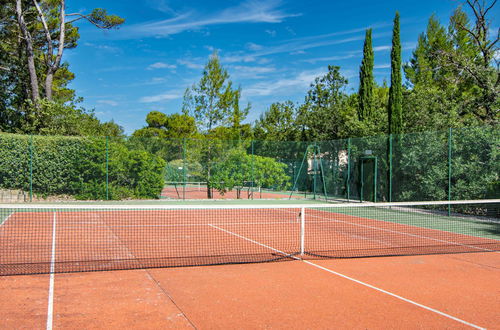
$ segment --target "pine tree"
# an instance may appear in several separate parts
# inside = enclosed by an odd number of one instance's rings
[[[402,101],[402,76],[401,69],[402,65],[401,60],[400,24],[399,13],[396,11],[394,22],[392,43],[391,56],[391,84],[389,93],[388,114],[389,134],[401,134],[403,130]]]
[[[363,59],[360,68],[359,75],[360,79],[359,92],[359,101],[358,116],[360,121],[370,120],[372,116],[374,108],[374,79],[373,75],[374,61],[374,55],[372,45],[372,29],[367,29],[366,32],[363,53]]]

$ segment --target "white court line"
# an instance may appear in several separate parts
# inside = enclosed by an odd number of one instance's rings
[[[306,260],[301,260],[305,263],[312,266],[323,270],[343,278],[354,282],[372,289],[378,291],[396,298],[427,310],[433,312],[461,323],[477,329],[487,329],[474,324],[463,320],[435,309],[416,302],[398,295],[377,287],[353,278],[316,264]]]
[[[226,230],[215,225],[209,224],[209,226],[237,237],[251,242],[258,245],[274,251],[282,254],[286,256],[287,256],[291,255],[284,252],[266,245],[258,242],[246,237],[242,236],[230,231]],[[290,256],[293,258],[297,260],[300,260],[300,258],[294,256]]]
[[[55,266],[56,232],[56,212],[54,212],[53,219],[52,243],[51,257],[50,272],[49,291],[48,298],[47,321],[46,328],[48,330],[52,330],[53,324],[53,312],[54,290],[54,278]]]
[[[333,222],[337,222],[349,224],[349,225],[362,227],[399,234],[414,237],[431,240],[444,243],[472,248],[489,252],[500,253],[499,251],[483,248],[471,245],[463,244],[459,243],[420,235],[408,233],[382,228],[359,224],[354,223],[341,220],[334,219],[330,219],[319,216],[309,215],[311,217],[330,220],[328,221]],[[382,222],[389,224],[396,224],[415,228],[449,233],[452,234],[465,236],[474,237],[469,235],[431,228],[419,227],[413,225],[403,224],[380,220],[368,218],[358,217],[360,216],[353,216],[361,219],[365,219]],[[495,241],[495,240],[479,237],[482,239]]]
[[[372,289],[388,295],[421,308],[422,308],[461,323],[477,329],[485,330],[486,328],[481,327],[472,323],[468,322],[438,310],[419,303],[382,289],[340,273],[334,271],[311,262],[306,260],[303,260],[295,256],[292,256],[293,259],[300,260],[309,265],[354,282]],[[287,255],[285,254],[287,253],[258,242],[246,237],[224,229],[213,225],[209,225],[212,227],[220,230],[229,234],[240,238],[277,252]]]
[[[11,217],[14,213],[15,212],[11,212],[0,224],[0,226],[4,225]]]

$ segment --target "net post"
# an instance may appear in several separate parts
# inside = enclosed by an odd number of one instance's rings
[[[105,158],[106,158],[105,162],[106,170],[105,168],[106,174],[106,183],[105,181],[106,187],[106,200],[109,200],[109,138],[107,135],[105,138]]]
[[[452,129],[450,126],[449,130],[448,139],[448,201],[451,201],[451,189],[452,169]],[[448,216],[452,215],[451,214],[451,204],[448,204]]]
[[[301,256],[303,256],[305,251],[305,207],[302,207],[300,212],[301,220],[300,239],[300,252]]]
[[[34,136],[30,135],[29,142],[29,201],[32,202],[33,196],[33,137]]]

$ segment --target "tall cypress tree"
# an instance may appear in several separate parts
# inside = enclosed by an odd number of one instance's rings
[[[388,106],[389,134],[401,134],[403,130],[402,105],[402,75],[401,71],[402,67],[401,58],[400,24],[399,12],[396,12],[393,29],[393,33],[391,55],[391,81]]]
[[[370,120],[373,113],[374,103],[374,93],[373,95],[374,83],[373,71],[374,65],[374,54],[372,46],[372,29],[367,29],[366,32],[363,53],[363,57],[359,73],[360,80],[359,91],[359,101],[358,116],[360,121]]]

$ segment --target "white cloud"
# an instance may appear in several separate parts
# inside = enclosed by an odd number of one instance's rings
[[[91,47],[97,49],[115,53],[118,53],[122,51],[120,48],[107,45],[100,45],[92,43],[86,42],[85,41],[84,46]]]
[[[379,46],[373,47],[373,51],[375,52],[382,51],[386,51],[391,49],[391,45],[382,45],[384,46]]]
[[[266,75],[276,72],[276,68],[269,66],[263,67],[265,66],[254,66],[232,65],[228,65],[227,68],[232,78],[243,79],[261,79],[266,77]]]
[[[292,35],[295,36],[297,34],[291,27],[287,26],[285,28],[287,31],[288,32]]]
[[[176,62],[180,65],[181,65],[185,66],[190,69],[203,69],[204,67],[204,65],[203,64],[197,63],[191,60],[180,59]]]
[[[272,81],[260,82],[243,89],[243,93],[245,97],[256,96],[264,96],[286,94],[288,95],[292,92],[302,92],[306,90],[314,80],[316,77],[326,74],[326,69],[316,69],[314,70],[309,70],[303,71],[292,77],[287,77]]]
[[[162,69],[175,69],[178,67],[175,65],[173,65],[162,62],[157,62],[148,66],[147,70]]]
[[[171,14],[176,12],[168,5],[167,1],[163,0],[148,0],[146,1],[149,6],[161,12]]]
[[[167,36],[180,33],[187,31],[197,30],[214,25],[242,23],[279,23],[288,17],[299,16],[294,14],[288,14],[278,8],[281,6],[281,0],[247,0],[234,7],[227,8],[213,14],[203,15],[193,11],[180,14],[172,18],[164,20],[132,25],[122,28],[120,35],[123,38],[132,38],[152,36]]]
[[[151,96],[147,96],[140,98],[139,102],[144,103],[150,103],[162,101],[177,99],[181,97],[182,96],[176,93],[167,92],[167,93],[160,94]]]
[[[119,103],[115,101],[111,100],[98,100],[97,103],[100,104],[106,105],[114,107],[119,105]]]
[[[312,59],[303,60],[303,62],[313,63],[322,62],[338,61],[357,57],[361,57],[362,53],[361,51],[355,51],[353,52],[349,52],[343,55],[325,57],[311,58]]]
[[[277,33],[275,30],[266,30],[264,31],[272,37],[275,37]]]
[[[253,51],[257,51],[262,49],[263,47],[263,46],[250,42],[246,44],[246,48]]]
[[[237,52],[225,55],[223,61],[227,63],[244,62],[252,62],[256,61],[258,57],[283,53],[291,53],[295,54],[303,52],[308,49],[335,45],[354,42],[364,40],[364,33],[360,33],[367,28],[359,28],[343,31],[339,31],[332,33],[298,38],[294,38],[282,41],[276,45],[262,48],[251,53]],[[377,33],[374,37],[380,37],[390,35],[391,31]],[[339,39],[333,37],[350,34],[354,34],[355,35]],[[381,27],[387,25],[386,23],[380,23],[374,26]],[[345,56],[354,57],[355,55],[348,54]],[[330,58],[326,58],[323,60],[330,60]],[[384,48],[378,47],[381,49],[385,49],[385,45]],[[312,58],[309,62],[313,62]]]
[[[387,64],[374,65],[374,69],[383,69],[390,68],[391,66],[391,64],[389,63],[385,63]]]
[[[164,82],[166,79],[162,77],[155,77],[151,79],[151,83],[157,83]]]

